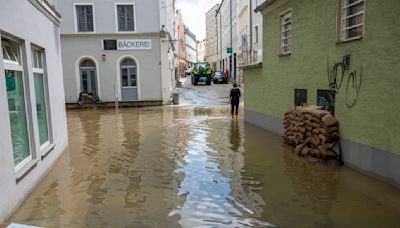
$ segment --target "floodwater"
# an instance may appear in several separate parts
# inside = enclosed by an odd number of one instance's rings
[[[8,221],[47,227],[278,227],[400,227],[400,190],[345,167],[310,162],[291,153],[292,148],[284,145],[281,138],[256,127],[244,123],[241,115],[236,122],[231,119],[226,105],[210,107],[167,107],[109,110],[80,110],[68,112],[69,138],[69,148],[60,158],[48,175]]]

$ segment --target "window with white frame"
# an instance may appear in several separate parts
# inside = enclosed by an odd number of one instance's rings
[[[46,87],[45,79],[44,64],[43,65],[44,59],[43,50],[38,48],[34,47],[31,52],[32,52],[32,64],[34,80],[34,84],[36,99],[36,103],[37,119],[39,131],[39,142],[42,150],[50,144],[49,139],[49,133],[48,126],[49,128],[48,119],[48,111]]]
[[[137,85],[137,68],[136,63],[134,60],[130,59],[124,59],[126,60],[122,61],[120,66],[121,72],[121,81],[122,87],[136,87]]]
[[[15,169],[18,170],[30,161],[32,158],[30,147],[29,133],[25,93],[25,82],[21,54],[21,47],[20,42],[8,38],[2,37],[1,42],[5,75],[6,87],[8,103],[9,116],[13,153]]]
[[[292,47],[292,14],[291,10],[288,11],[280,15],[280,54],[284,55],[289,54],[291,53]]]
[[[117,21],[118,31],[121,32],[130,32],[135,31],[134,18],[134,5],[130,4],[129,5],[123,4],[118,4],[117,6],[116,4],[117,17]]]
[[[364,16],[365,0],[339,0],[339,12],[340,30],[338,34],[339,41],[346,41],[360,38],[363,36],[364,24]]]
[[[79,32],[93,32],[94,30],[94,22],[93,5],[75,5],[76,14],[77,30]]]

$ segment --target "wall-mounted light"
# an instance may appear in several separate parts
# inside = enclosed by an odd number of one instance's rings
[[[106,61],[106,54],[103,53],[102,56],[102,60],[105,61]]]

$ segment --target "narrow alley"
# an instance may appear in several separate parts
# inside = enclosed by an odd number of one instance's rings
[[[55,164],[49,173],[8,221],[46,227],[276,227],[379,227],[384,223],[386,227],[396,227],[400,222],[400,193],[398,189],[345,167],[310,162],[292,153],[292,149],[284,144],[282,138],[254,126],[244,123],[242,106],[238,120],[232,120],[229,113],[228,96],[231,85],[192,86],[187,78],[180,89],[180,105],[115,110],[111,109],[68,111],[69,148]]]

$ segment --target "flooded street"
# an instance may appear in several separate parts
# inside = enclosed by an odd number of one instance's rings
[[[230,118],[228,102],[229,85],[218,85],[191,87],[186,84],[187,88],[180,88],[181,104],[176,106],[122,109],[76,110],[68,112],[69,147],[49,173],[8,221],[46,227],[269,227],[400,227],[400,190],[343,166],[335,166],[309,162],[291,152],[292,148],[285,145],[280,137],[243,122],[243,105],[241,107],[239,119],[235,121]]]

